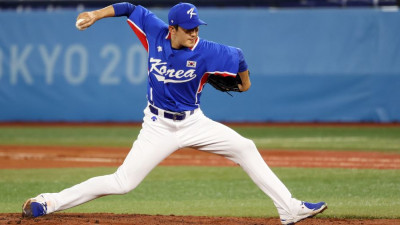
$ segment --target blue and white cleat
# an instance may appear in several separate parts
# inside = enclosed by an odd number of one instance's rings
[[[25,217],[37,217],[42,216],[47,214],[47,203],[43,195],[38,195],[37,197],[28,199],[23,205],[22,208],[22,216]]]
[[[313,203],[305,202],[301,202],[300,208],[298,210],[296,214],[291,216],[286,217],[281,217],[281,223],[284,225],[292,225],[304,219],[312,217],[322,212],[327,209],[327,205],[325,202]]]

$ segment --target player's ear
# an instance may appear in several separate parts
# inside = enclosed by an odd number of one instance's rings
[[[169,29],[169,33],[173,33],[175,30],[174,26],[171,26],[171,25],[167,28]]]
[[[169,25],[169,31],[171,34],[176,32],[177,31],[179,26],[177,25],[173,26]]]

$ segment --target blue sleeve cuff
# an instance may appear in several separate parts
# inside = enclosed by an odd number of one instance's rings
[[[236,48],[238,49],[239,59],[239,72],[243,72],[247,70],[248,70],[248,66],[244,58],[244,56],[242,50],[240,48]]]
[[[114,9],[116,17],[125,16],[129,17],[132,13],[134,10],[136,6],[130,3],[126,2],[121,2],[123,3],[117,3],[112,5]]]

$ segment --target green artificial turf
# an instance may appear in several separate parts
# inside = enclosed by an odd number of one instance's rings
[[[133,191],[123,196],[107,196],[68,210],[65,212],[101,212],[124,213],[157,214],[225,216],[250,217],[278,217],[277,212],[271,200],[263,194],[239,167],[158,167]],[[313,201],[327,201],[329,209],[320,217],[341,218],[399,218],[400,204],[400,180],[397,170],[325,169],[285,168],[272,168],[291,191],[294,196],[302,200]],[[22,203],[28,198],[43,192],[56,192],[94,176],[113,173],[115,168],[72,168],[68,169],[42,169],[0,170],[0,212],[20,212]]]
[[[253,140],[259,149],[287,149],[294,150],[298,149],[307,150],[368,151],[393,152],[400,153],[400,126],[372,126],[368,127],[364,126],[283,126],[247,127],[233,126],[231,127],[244,136]],[[2,126],[0,129],[0,145],[26,145],[49,146],[103,146],[130,147],[139,133],[140,127],[113,126],[109,127],[104,126],[88,127],[24,127]]]

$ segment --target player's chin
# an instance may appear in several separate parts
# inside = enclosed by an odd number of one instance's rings
[[[185,47],[189,48],[193,48],[195,44],[195,40],[191,41],[193,40],[189,40],[186,42],[186,46]]]

